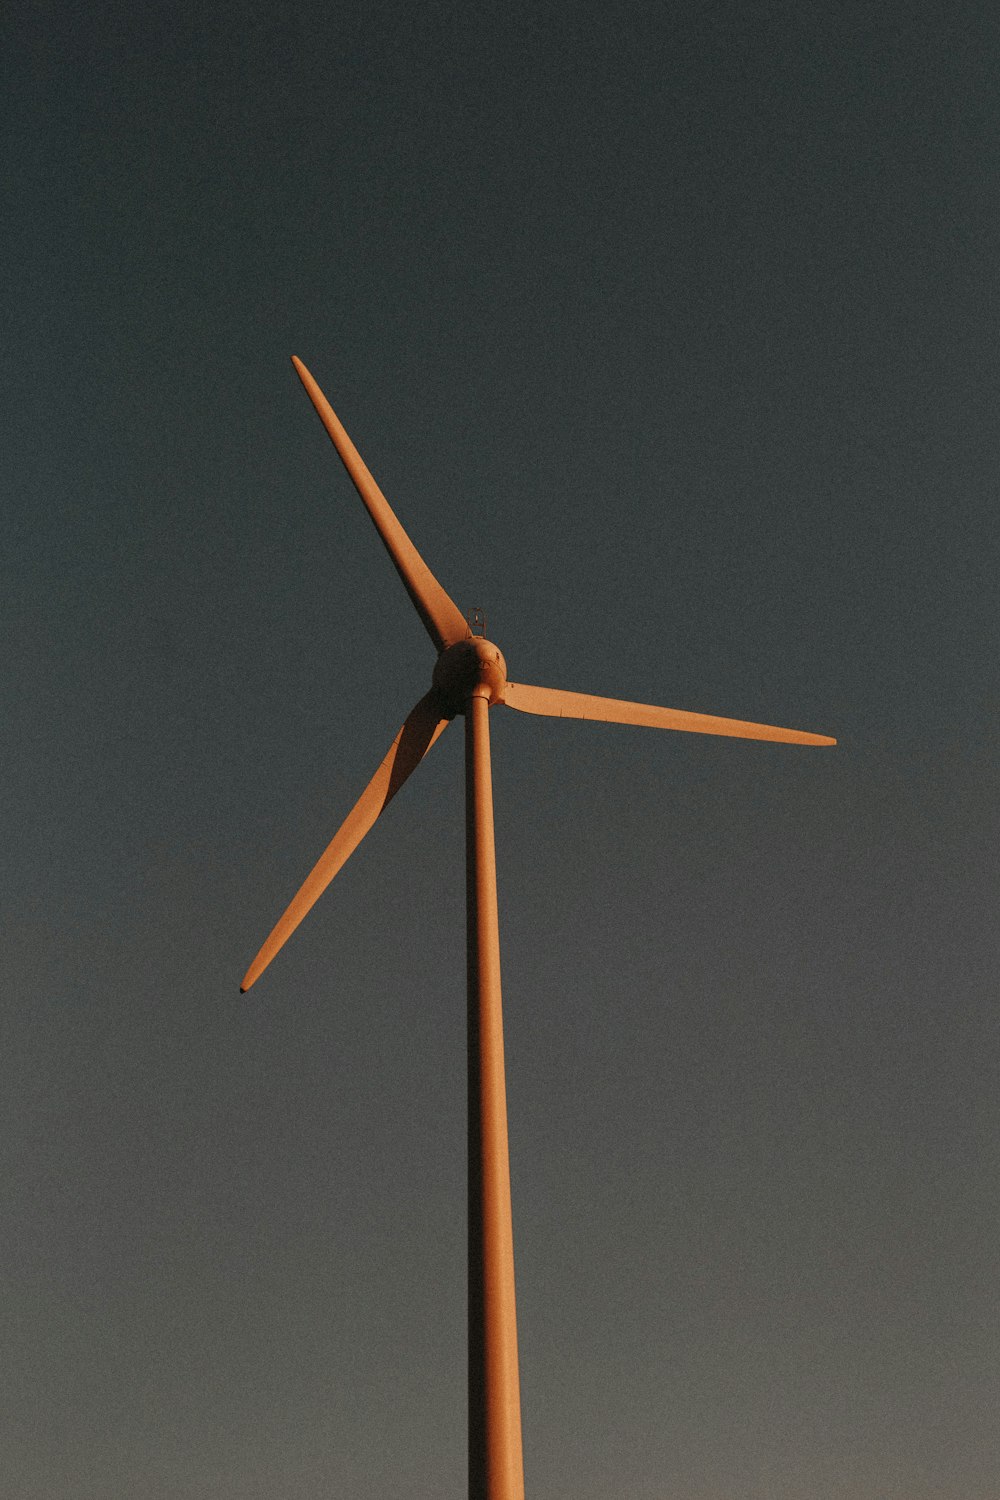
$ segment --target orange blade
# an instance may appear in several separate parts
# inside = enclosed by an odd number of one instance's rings
[[[507,706],[523,712],[539,715],[611,722],[663,729],[790,743],[816,745],[835,745],[836,739],[807,732],[577,693],[512,683],[507,681],[501,701]]]
[[[430,571],[403,528],[313,377],[301,361],[293,355],[292,362],[351,479],[364,503],[424,625],[439,651],[466,638],[470,630],[464,616]]]
[[[240,988],[246,993],[294,931],[373,825],[395,794],[411,774],[450,721],[441,717],[439,700],[432,689],[412,710],[369,784],[274,928],[249,968]]]

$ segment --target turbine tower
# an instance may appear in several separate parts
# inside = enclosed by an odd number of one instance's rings
[[[240,985],[245,993],[265,969],[453,718],[465,717],[468,1004],[468,1426],[470,1500],[523,1500],[524,1494],[505,1081],[491,767],[488,713],[496,705],[532,714],[808,745],[834,745],[835,739],[811,733],[511,682],[500,649],[478,635],[419,555],[311,374],[297,357],[294,367],[366,508],[438,653],[430,688],[411,710],[373,777],[261,948]]]

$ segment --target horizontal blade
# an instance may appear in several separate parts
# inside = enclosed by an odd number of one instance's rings
[[[424,625],[438,650],[465,639],[470,634],[468,623],[457,606],[432,574],[403,528],[313,377],[301,361],[293,355],[292,362],[351,479],[364,503]]]
[[[276,925],[249,968],[240,988],[245,993],[260,975],[297,927],[445,728],[449,720],[441,716],[440,701],[432,689],[412,710],[368,786]]]
[[[779,742],[814,745],[835,745],[836,739],[807,732],[577,693],[507,682],[501,700],[505,706],[531,714],[589,720],[596,720],[655,728]]]

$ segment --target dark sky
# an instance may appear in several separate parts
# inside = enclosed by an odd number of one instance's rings
[[[535,1500],[997,1500],[999,1130],[997,1007],[1000,115],[994,4],[570,4],[54,3],[17,0],[7,13],[3,195],[3,836],[0,1488],[12,1500],[445,1500],[464,1488],[464,884],[460,729],[446,736],[249,998],[236,991],[248,962],[428,685],[434,654],[287,360],[309,364],[435,573],[464,609],[481,604],[513,678],[834,733],[833,752],[492,714],[527,1485]]]

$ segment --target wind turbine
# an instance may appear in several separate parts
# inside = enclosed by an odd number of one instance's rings
[[[468,1012],[468,1428],[470,1500],[523,1500],[524,1494],[501,994],[493,809],[488,711],[498,705],[526,713],[807,745],[834,745],[835,739],[810,733],[508,681],[504,657],[494,644],[478,635],[419,555],[311,374],[297,357],[292,362],[375,526],[438,654],[430,688],[411,710],[372,779],[257,954],[240,987],[244,994],[269,964],[452,719],[465,716]]]

